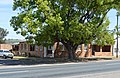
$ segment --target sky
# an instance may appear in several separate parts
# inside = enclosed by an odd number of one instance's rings
[[[17,15],[17,12],[16,12],[12,10],[13,0],[0,0],[0,27],[8,30],[9,32],[9,34],[5,37],[8,39],[24,39],[24,37],[19,34],[16,34],[16,33],[10,25],[10,22],[9,22],[12,17],[13,16]]]
[[[16,33],[10,25],[10,22],[9,22],[12,17],[13,16],[17,15],[17,12],[13,11],[12,8],[13,4],[13,0],[0,0],[0,27],[8,30],[9,32],[9,34],[5,37],[8,39],[24,39],[24,37],[19,34],[16,34]],[[116,25],[116,10],[111,10],[108,14],[108,19],[109,17],[111,24],[110,22],[109,29],[112,30]],[[119,18],[120,20],[120,17]]]

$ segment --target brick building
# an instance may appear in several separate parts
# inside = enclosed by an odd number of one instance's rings
[[[0,49],[11,50],[12,50],[12,45],[8,44],[0,44]]]
[[[47,47],[34,45],[28,44],[25,40],[24,42],[20,42],[18,45],[14,45],[13,48],[14,53],[17,55],[29,56],[42,57],[57,57],[61,58],[64,57],[68,57],[68,53],[66,49],[62,43],[60,41],[58,47],[57,45],[57,41],[53,46],[49,46]],[[112,46],[109,45],[101,47],[96,45],[92,45],[92,47],[90,44],[86,45],[82,44],[83,45],[79,45],[75,53],[76,57],[85,57],[100,56],[112,56]]]

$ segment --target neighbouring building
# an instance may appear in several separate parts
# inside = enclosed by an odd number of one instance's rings
[[[63,57],[67,56],[67,54],[65,50],[63,45],[61,44],[60,42],[59,47],[56,51],[58,52],[55,53],[55,52],[56,46],[56,42],[55,45],[46,47],[42,46],[35,45],[29,44],[25,41],[21,42],[18,42],[20,43],[16,45],[12,45],[14,54],[17,55],[24,56],[28,56],[43,57],[54,57],[54,55],[57,54],[55,55],[59,57]]]
[[[12,50],[12,45],[10,44],[0,44],[0,49]]]
[[[29,56],[42,57],[54,57],[54,54],[52,53],[53,51],[53,47],[52,46],[46,47],[48,48],[41,46],[29,44],[25,41],[21,42],[18,42],[20,43],[16,45],[12,45],[14,54],[16,55],[25,56]]]
[[[15,44],[12,44],[12,51],[14,54],[15,55],[20,55],[19,48],[19,43]]]
[[[30,56],[43,57],[44,46],[43,48],[43,46],[40,46],[29,44],[25,41],[24,42],[20,42],[19,45],[19,55]]]

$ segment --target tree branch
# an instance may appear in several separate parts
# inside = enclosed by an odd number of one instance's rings
[[[107,11],[106,11],[102,18],[102,19],[98,25],[97,28],[103,23],[105,17],[109,11],[110,9]]]

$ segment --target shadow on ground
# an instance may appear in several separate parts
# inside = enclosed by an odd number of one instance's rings
[[[81,58],[71,61],[67,59],[59,58],[33,58],[29,57],[27,58],[23,59],[25,58],[21,59],[0,59],[0,65],[31,65],[44,64],[50,64],[59,63],[63,63],[76,62],[85,62],[92,61],[105,60],[110,60],[113,58]]]

